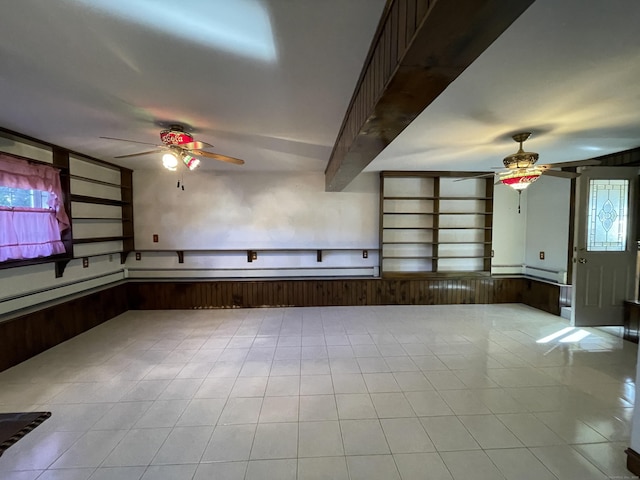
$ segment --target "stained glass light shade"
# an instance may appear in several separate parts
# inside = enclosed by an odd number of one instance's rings
[[[542,173],[541,169],[534,168],[518,169],[500,175],[500,182],[516,190],[523,190],[538,179]]]
[[[627,246],[627,232],[629,184],[629,180],[608,180],[590,179],[589,190],[587,232],[587,240],[586,245],[587,251],[625,251]]]
[[[192,156],[187,154],[183,154],[182,158],[183,162],[187,167],[188,169],[192,171],[197,168],[200,164],[200,160]]]

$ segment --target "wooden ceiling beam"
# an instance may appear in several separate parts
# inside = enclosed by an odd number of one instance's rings
[[[474,61],[532,4],[534,0],[389,0],[366,60],[325,171],[325,191],[341,191],[394,139]]]

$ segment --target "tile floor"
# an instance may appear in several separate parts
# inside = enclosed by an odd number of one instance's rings
[[[0,457],[0,478],[7,480],[163,480],[258,480],[418,480],[527,480],[632,478],[626,469],[624,449],[629,445],[637,346],[594,329],[581,339],[577,329],[543,343],[535,342],[568,326],[565,320],[522,305],[306,308],[190,311],[131,311],[22,364],[0,374],[0,407],[1,411],[51,410],[53,416]]]

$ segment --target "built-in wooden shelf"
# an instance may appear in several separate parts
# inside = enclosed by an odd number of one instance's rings
[[[72,202],[121,207],[121,216],[88,216],[72,217],[72,221],[76,221],[80,223],[122,223],[122,235],[101,237],[81,238],[73,238],[73,245],[106,243],[117,241],[122,241],[122,251],[102,251],[80,256],[85,257],[119,254],[121,264],[125,262],[128,255],[133,250],[135,245],[133,227],[132,182],[132,171],[120,168],[120,183],[110,182],[71,174],[68,178],[80,181],[120,189],[121,200],[74,194],[70,196]]]
[[[418,255],[410,255],[406,256],[398,255],[386,255],[381,257],[384,259],[471,259],[482,258],[480,259],[492,258],[482,255],[474,255],[452,256],[442,256],[424,255],[426,256]]]
[[[473,178],[473,172],[463,172],[459,175],[469,182],[471,188],[457,186],[450,175],[441,176],[440,172],[381,172],[380,189],[380,250],[381,272],[383,276],[406,271],[414,275],[417,264],[411,266],[411,260],[420,261],[421,267],[430,262],[429,272],[438,273],[451,260],[468,261],[468,272],[490,272],[492,238],[493,198],[493,178]],[[456,246],[457,255],[440,254],[439,248],[448,245]],[[418,231],[426,231],[428,239],[415,240]],[[446,240],[439,238],[447,231]],[[455,225],[446,225],[455,219]]]
[[[131,189],[131,186],[126,185],[122,185],[118,183],[109,182],[82,176],[74,175],[69,175],[69,179],[77,180],[89,183],[97,184],[101,185],[115,188],[120,189]]]
[[[440,211],[438,212],[383,212],[383,215],[422,215],[435,216],[458,215],[493,215],[493,212],[454,212]]]
[[[77,238],[73,240],[74,245],[75,244],[101,243],[116,241],[121,241],[133,238],[132,236],[111,236],[109,237],[103,237],[81,238]]]
[[[420,245],[426,242],[414,241],[391,241],[389,242],[383,242],[387,245]],[[439,245],[467,245],[468,242],[444,241],[439,241],[437,242],[429,242],[430,244]],[[476,242],[476,244],[491,244],[491,242]]]
[[[72,194],[71,199],[72,202],[85,203],[105,205],[116,206],[126,206],[130,204],[130,202],[119,200],[88,196]]]
[[[492,197],[470,196],[442,196],[438,197],[430,196],[385,196],[383,200],[492,200]]]
[[[111,222],[112,221],[116,221],[120,222],[131,221],[130,219],[119,217],[75,217],[74,216],[73,221],[107,221]]]

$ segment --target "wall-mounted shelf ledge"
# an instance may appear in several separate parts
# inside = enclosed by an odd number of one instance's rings
[[[378,252],[378,248],[365,247],[355,248],[348,247],[344,248],[337,247],[335,248],[318,249],[304,248],[277,248],[255,249],[190,249],[186,250],[160,249],[135,249],[136,254],[149,253],[175,253],[178,257],[178,263],[183,264],[184,262],[185,253],[198,254],[241,254],[247,256],[247,261],[250,263],[258,259],[258,254],[281,253],[315,253],[317,263],[323,262],[323,255],[328,252],[359,252],[365,259],[369,257],[369,252]],[[86,239],[84,242],[74,241],[74,243],[89,243],[103,241],[109,241],[104,239]],[[129,252],[120,252],[124,256],[122,262],[126,261]],[[129,237],[114,237],[111,239],[124,239]]]
[[[394,215],[403,216],[410,215],[433,216],[437,216],[460,215],[493,215],[493,212],[449,212],[445,211],[433,212],[390,212],[384,211],[382,215]]]
[[[278,253],[283,253],[290,252],[294,253],[307,252],[315,252],[319,251],[326,252],[336,251],[339,252],[356,251],[360,252],[364,250],[373,251],[378,251],[378,247],[348,247],[344,248],[338,247],[329,247],[327,248],[258,248],[250,249],[251,251],[269,253],[273,252]],[[135,249],[135,252],[148,253],[178,252],[179,251],[191,253],[246,253],[249,249],[241,249]]]
[[[134,238],[131,236],[113,236],[111,237],[98,237],[88,238],[74,239],[73,242],[74,245],[79,244],[96,243],[100,243],[116,241],[122,241]]]
[[[419,227],[415,226],[413,227],[384,227],[381,229],[386,230],[437,230],[433,227]]]
[[[383,260],[388,259],[398,259],[402,260],[415,259],[475,259],[490,259],[490,256],[474,256],[468,255],[470,256],[383,256],[382,258]]]
[[[119,189],[124,188],[131,188],[126,186],[125,186],[111,182],[104,181],[87,177],[75,175],[69,175],[69,178],[72,179],[90,183],[102,185],[112,187]]]
[[[71,194],[71,202],[85,203],[106,205],[115,206],[124,206],[129,205],[129,202],[119,200],[103,198],[94,197],[82,195]]]
[[[469,245],[469,242],[457,241],[440,241],[436,242],[430,241],[390,241],[392,242],[385,241],[384,244],[387,245],[417,245],[421,246],[426,245]],[[472,242],[476,245],[483,244],[491,244],[491,242]]]
[[[119,221],[117,222],[123,221],[121,222],[131,221],[131,219],[119,217],[73,217],[73,221]]]
[[[436,197],[432,196],[385,196],[383,200],[492,200],[492,197],[472,196],[465,197],[459,196],[440,196]]]

